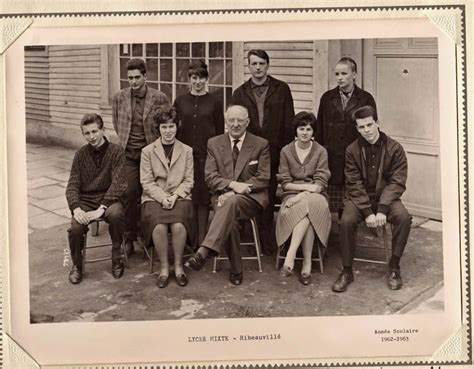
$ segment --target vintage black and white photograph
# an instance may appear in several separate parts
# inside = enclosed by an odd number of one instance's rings
[[[11,104],[19,118],[17,135],[9,134],[8,154],[21,164],[10,168],[10,195],[18,198],[17,204],[10,202],[12,227],[23,228],[23,233],[13,232],[11,240],[23,241],[11,253],[12,285],[17,289],[11,300],[21,306],[13,318],[14,333],[25,350],[44,364],[78,363],[281,360],[419,356],[430,357],[457,329],[462,301],[461,280],[464,235],[460,233],[463,165],[457,155],[462,146],[455,106],[455,58],[450,38],[422,20],[380,20],[365,23],[364,33],[352,21],[273,24],[275,33],[259,24],[105,26],[64,28],[70,39],[54,30],[27,31],[11,50],[6,70],[21,65],[19,78],[12,75]],[[139,350],[101,350],[99,342],[115,342],[116,337]],[[27,330],[41,334],[42,340],[31,340]],[[349,338],[369,344],[348,347]],[[299,340],[315,345],[287,346]],[[159,351],[144,350],[147,341]],[[88,344],[98,348],[89,353]]]
[[[272,41],[144,43],[105,45],[50,45],[25,47],[25,86],[31,323],[93,321],[277,317],[426,313],[443,311],[443,266],[438,116],[438,63],[436,38]],[[240,151],[232,143],[243,136]]]

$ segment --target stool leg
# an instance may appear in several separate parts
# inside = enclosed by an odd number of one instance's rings
[[[155,248],[154,243],[151,248],[150,255],[150,274],[153,274],[154,270],[154,258]]]
[[[275,270],[278,270],[279,269],[280,255],[281,251],[281,247],[279,246],[278,245],[276,255]]]
[[[323,262],[323,258],[321,250],[321,244],[318,240],[317,244],[318,250],[318,254],[320,269],[320,273],[323,274],[324,272]]]
[[[259,235],[255,219],[251,217],[250,221],[252,226],[252,229],[256,251],[259,272],[262,272],[261,259],[261,251]]]
[[[388,266],[389,262],[389,258],[388,245],[387,234],[386,227],[385,225],[381,228],[383,228],[383,234],[384,244],[386,260],[386,263]]]
[[[129,268],[128,257],[125,250],[125,238],[124,236],[121,245],[121,247],[122,259],[126,268]]]
[[[213,266],[212,273],[216,273],[217,271],[217,259],[219,258],[215,257],[213,259]]]
[[[82,258],[82,274],[85,274],[86,255],[87,243],[87,231],[86,231],[83,236],[84,242],[83,240]]]

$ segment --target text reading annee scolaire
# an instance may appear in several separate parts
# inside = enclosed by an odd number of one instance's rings
[[[277,333],[273,333],[271,334],[257,335],[253,335],[247,334],[235,336],[224,335],[206,336],[188,336],[188,342],[191,343],[219,342],[244,341],[258,341],[281,340],[281,334]]]
[[[380,335],[380,340],[383,342],[406,342],[410,341],[410,337],[414,335],[419,333],[419,329],[404,328],[402,329],[375,329],[374,332],[375,335]]]

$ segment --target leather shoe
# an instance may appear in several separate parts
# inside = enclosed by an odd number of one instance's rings
[[[387,284],[389,289],[393,290],[397,290],[401,288],[402,286],[402,280],[400,272],[400,269],[390,269],[389,275],[387,277]]]
[[[242,272],[238,273],[230,273],[230,275],[229,279],[232,284],[236,285],[240,285],[242,284],[243,276]]]
[[[299,281],[304,285],[309,285],[311,282],[311,274],[307,273],[300,273],[298,277]]]
[[[112,274],[115,279],[118,279],[122,277],[124,272],[124,264],[122,260],[120,259],[116,260],[113,260],[112,263]]]
[[[160,275],[157,280],[157,286],[160,288],[165,288],[168,284],[169,280],[169,276],[167,275]]]
[[[125,244],[125,252],[127,256],[127,257],[131,257],[132,254],[133,256],[134,250],[134,245],[133,241],[129,240],[127,240]]]
[[[82,280],[82,271],[79,266],[74,265],[72,268],[72,269],[69,274],[69,279],[70,283],[75,284],[77,284],[81,282]]]
[[[176,281],[179,286],[183,287],[187,285],[188,284],[188,280],[186,274],[182,273],[184,274],[180,274],[176,275]]]
[[[347,290],[347,286],[352,282],[354,281],[354,277],[352,272],[348,272],[342,271],[339,275],[338,279],[337,280],[334,284],[332,290],[335,292],[343,292]]]
[[[205,264],[205,260],[200,253],[196,252],[190,257],[188,259],[184,264],[186,267],[191,269],[195,271],[199,271],[203,266]]]

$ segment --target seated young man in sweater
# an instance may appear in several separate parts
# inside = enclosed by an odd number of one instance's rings
[[[334,292],[344,292],[354,279],[352,267],[356,245],[356,233],[358,223],[364,221],[369,228],[376,228],[387,223],[392,224],[392,254],[389,264],[389,271],[386,279],[388,288],[394,290],[402,288],[402,280],[400,270],[400,260],[406,246],[410,230],[411,217],[400,199],[406,188],[408,166],[405,151],[399,143],[379,130],[379,124],[375,108],[371,106],[363,106],[353,112],[352,117],[356,124],[360,137],[350,144],[345,151],[345,194],[344,207],[340,223],[340,244],[342,257],[343,269],[333,287]]]
[[[89,223],[101,217],[109,224],[109,231],[112,241],[112,276],[118,279],[123,275],[124,267],[121,255],[121,244],[123,240],[123,208],[121,199],[126,190],[126,182],[124,178],[123,171],[125,156],[123,149],[119,146],[109,142],[104,135],[104,127],[102,117],[97,114],[86,114],[80,124],[82,133],[88,144],[81,147],[75,154],[66,191],[66,196],[69,208],[72,213],[71,227],[68,231],[69,244],[73,266],[69,276],[69,281],[73,284],[81,283],[82,277],[82,265],[83,261],[82,252],[84,245],[84,235],[87,231]]]

